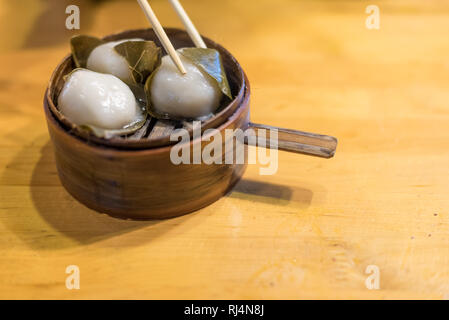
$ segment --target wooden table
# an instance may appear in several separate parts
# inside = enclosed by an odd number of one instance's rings
[[[252,117],[255,122],[333,135],[340,139],[335,159],[327,160],[286,153],[279,153],[279,170],[274,176],[260,176],[257,164],[250,166],[243,179],[231,193],[209,207],[192,214],[171,220],[142,222],[117,220],[85,208],[71,197],[59,183],[42,108],[42,99],[50,74],[58,62],[69,51],[68,38],[77,32],[64,30],[65,7],[73,1],[1,0],[0,10],[0,298],[212,298],[287,298],[449,298],[449,41],[449,3],[441,1],[375,1],[380,8],[380,30],[368,30],[365,25],[367,1],[274,1],[270,0],[236,1],[184,0],[184,4],[201,32],[224,45],[239,59],[250,79],[252,87]],[[81,32],[100,36],[127,28],[144,27],[148,24],[135,1],[81,1]],[[153,1],[153,6],[165,26],[182,26],[167,1]],[[68,290],[65,285],[67,265],[77,265],[80,270],[80,290]],[[373,265],[380,269],[380,289],[368,290],[366,268]]]

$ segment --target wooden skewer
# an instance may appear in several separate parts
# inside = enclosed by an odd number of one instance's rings
[[[144,12],[147,18],[151,24],[157,36],[161,42],[164,48],[170,56],[172,60],[182,74],[186,74],[186,71],[178,54],[174,48],[165,32],[147,0],[137,0],[140,6]]]
[[[338,141],[334,137],[299,131],[259,124],[252,123],[250,122],[248,126],[255,134],[245,141],[246,144],[251,145],[258,146],[260,139],[265,139],[265,144],[266,148],[274,148],[285,151],[304,154],[326,158],[331,158],[334,156]],[[169,0],[175,10],[180,18],[196,47],[203,48],[207,48],[202,38],[178,0]],[[278,134],[276,141],[266,137],[267,130],[276,130]],[[187,127],[191,127],[190,123],[186,121],[184,124]],[[259,137],[259,130],[264,131]]]
[[[185,27],[187,32],[191,38],[194,43],[196,47],[203,48],[207,48],[207,47],[198,31],[197,30],[186,12],[178,0],[169,0],[182,22]]]

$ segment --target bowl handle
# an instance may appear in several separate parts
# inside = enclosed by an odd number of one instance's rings
[[[260,146],[260,143],[255,144],[258,139],[264,139],[266,148],[272,148],[290,152],[303,154],[325,158],[332,158],[335,153],[338,141],[335,137],[330,136],[287,129],[265,125],[252,123],[250,122],[247,126],[254,131],[249,130],[249,135],[247,139],[245,139],[245,143],[249,145],[256,145]],[[278,139],[271,139],[271,134],[270,130],[276,130],[278,133]],[[252,131],[255,134],[251,134]]]

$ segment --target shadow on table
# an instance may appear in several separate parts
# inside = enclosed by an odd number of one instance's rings
[[[35,140],[16,155],[12,162],[7,165],[1,178],[1,184],[12,188],[8,195],[11,197],[14,186],[23,187],[29,186],[30,202],[21,189],[17,189],[18,194],[17,198],[10,200],[1,196],[4,201],[0,207],[6,214],[2,217],[1,222],[25,243],[36,250],[51,250],[69,248],[74,248],[98,242],[105,242],[101,245],[111,247],[138,246],[148,242],[183,224],[183,231],[196,223],[185,223],[197,213],[166,220],[135,221],[113,218],[104,214],[100,214],[86,207],[74,199],[62,186],[57,173],[52,144],[46,135]],[[297,208],[307,208],[310,204],[314,193],[310,190],[297,187],[279,185],[266,182],[242,179],[226,197],[261,202],[281,206],[293,206]],[[40,145],[41,147],[37,161],[35,156]]]
[[[270,204],[286,206],[289,205],[293,205],[300,208],[307,208],[310,204],[313,197],[313,192],[308,189],[297,187],[274,184],[268,182],[245,179],[242,179],[235,187],[229,195],[229,197]]]
[[[8,213],[2,220],[10,230],[18,236],[28,245],[35,249],[50,250],[89,244],[106,240],[104,246],[137,246],[148,242],[186,221],[192,215],[166,220],[136,221],[113,218],[107,215],[98,213],[86,207],[74,199],[62,186],[57,173],[52,145],[48,140],[42,148],[40,158],[34,166],[29,184],[32,203],[41,217],[29,216],[35,211],[30,209],[26,198],[23,203],[13,207],[2,204],[3,209]],[[36,147],[30,147],[22,150],[6,168],[2,177],[4,184],[18,179],[23,180],[24,173],[17,172],[31,168],[35,159]],[[127,237],[125,241],[118,236],[133,232],[137,232]]]

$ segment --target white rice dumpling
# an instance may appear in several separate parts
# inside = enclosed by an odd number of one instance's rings
[[[125,128],[130,125],[142,120],[141,108],[139,106],[134,95],[128,86],[114,75],[99,73],[84,69],[75,69],[72,73],[68,75],[63,88],[58,98],[58,107],[61,113],[69,120],[73,123],[80,126],[90,126],[99,128],[112,130]]]
[[[127,41],[138,41],[143,39],[124,39],[126,40],[114,41],[105,43],[100,45],[93,49],[88,58],[86,68],[93,71],[103,73],[111,74],[117,77],[126,83],[130,84],[134,82],[133,81],[132,70],[130,69],[128,61],[113,48],[117,45]]]
[[[160,68],[156,69],[151,77],[150,89],[151,108],[155,113],[177,118],[188,118],[188,119],[205,117],[213,113],[219,107],[223,94],[215,80],[190,60],[180,55],[181,60],[188,74],[182,75],[174,64],[169,56],[163,56]]]

